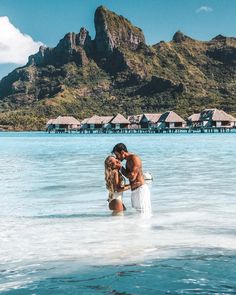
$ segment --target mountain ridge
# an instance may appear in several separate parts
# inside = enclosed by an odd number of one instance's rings
[[[132,24],[129,20],[112,12],[103,6],[96,8],[94,20],[96,33],[95,39],[91,38],[86,28],[81,28],[79,33],[67,33],[54,48],[40,47],[39,52],[29,57],[28,63],[24,66],[16,69],[0,81],[0,125],[9,126],[14,129],[41,129],[48,117],[70,114],[82,119],[93,114],[105,115],[120,112],[126,115],[144,112],[157,112],[172,109],[184,117],[208,107],[220,108],[235,115],[236,111],[236,38],[218,35],[209,41],[199,41],[192,38],[179,31],[175,33],[171,41],[167,42],[162,41],[153,45],[147,45],[142,30]]]

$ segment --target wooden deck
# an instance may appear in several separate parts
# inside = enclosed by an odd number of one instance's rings
[[[170,128],[149,128],[131,129],[127,128],[117,129],[107,129],[103,128],[95,129],[68,129],[70,130],[60,128],[60,129],[51,130],[49,133],[70,133],[91,134],[142,134],[147,133],[145,134],[166,133],[213,133],[217,132],[220,133],[231,132],[231,130],[235,129],[236,131],[236,127],[230,127],[225,127],[188,127],[180,128],[182,127]]]

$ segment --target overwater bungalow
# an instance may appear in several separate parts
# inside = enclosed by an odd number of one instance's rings
[[[111,127],[111,122],[114,117],[115,116],[101,116],[100,119],[101,117],[102,128],[105,129],[110,129]]]
[[[96,129],[101,129],[102,127],[102,122],[101,117],[97,115],[93,115],[92,117],[88,119],[86,123],[87,125],[87,129],[93,130]]]
[[[112,130],[113,129],[120,129],[129,128],[130,123],[128,119],[126,119],[123,115],[119,114],[117,114],[110,122]]]
[[[157,123],[158,127],[158,128],[163,129],[170,128],[186,128],[186,121],[173,111],[168,111],[164,113],[160,116],[160,117]]]
[[[202,126],[202,121],[200,120],[201,114],[202,113],[195,113],[188,117],[187,122],[188,126],[190,126],[194,128],[197,128]]]
[[[59,133],[77,131],[83,133],[91,133],[95,132],[102,133],[118,132],[127,133],[151,133],[168,132],[190,131],[195,131],[193,130],[204,132],[205,130],[208,132],[212,132],[216,129],[220,132],[230,131],[232,128],[236,128],[236,118],[221,110],[215,109],[206,109],[200,113],[193,114],[187,119],[188,127],[186,127],[186,121],[173,111],[168,111],[162,114],[160,113],[147,113],[140,115],[130,115],[127,120],[123,115],[119,114],[112,116],[103,116],[93,115],[92,117],[83,119],[80,124],[78,120],[71,116],[60,116],[55,119],[51,119],[47,122],[46,127],[48,132],[54,132]]]
[[[82,120],[81,123],[81,129],[87,129],[88,127],[87,123],[90,118],[86,118]]]
[[[114,116],[101,116],[95,115],[90,118],[88,118],[84,119],[81,123],[82,125],[82,129],[96,130],[101,129],[107,129],[111,128],[111,124],[110,123]]]
[[[214,109],[205,109],[205,110],[198,114],[194,114],[189,117],[188,120],[189,124],[191,127],[210,128],[231,128],[235,126],[236,118],[235,118],[231,115],[228,114],[222,110]]]
[[[141,127],[141,126],[140,122],[143,115],[129,115],[131,116],[127,116],[129,117],[127,118],[130,123],[129,126],[130,129],[140,129]]]
[[[146,129],[158,127],[158,122],[162,114],[160,113],[147,113],[143,114],[140,120],[140,124],[142,129]]]
[[[48,132],[53,132],[57,133],[70,132],[79,129],[81,124],[80,123],[78,120],[71,116],[59,116],[55,119],[50,119],[47,123],[46,128]]]
[[[232,116],[231,116],[222,110],[214,109],[206,109],[208,110],[204,110],[201,114],[201,119],[202,121],[204,126],[211,127],[233,127]]]

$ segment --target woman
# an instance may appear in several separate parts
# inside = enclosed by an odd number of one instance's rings
[[[108,203],[109,201],[109,209],[114,211],[112,212],[115,213],[120,212],[125,210],[127,210],[126,209],[122,201],[123,193],[123,191],[130,189],[130,185],[125,185],[125,180],[119,170],[120,170],[121,166],[122,166],[120,161],[113,156],[108,156],[105,161],[105,176],[106,186],[109,192]]]

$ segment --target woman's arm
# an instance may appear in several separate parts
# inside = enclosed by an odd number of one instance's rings
[[[130,184],[128,184],[123,187],[117,187],[117,190],[115,191],[120,192],[126,191],[130,189],[131,189],[131,188]]]
[[[131,185],[129,184],[125,185],[125,186],[121,188],[122,189],[117,192],[126,191],[130,189],[131,189]]]
[[[119,173],[120,172],[116,171],[114,173],[114,187],[115,191],[120,192],[122,192],[130,189],[132,187],[128,184],[124,186],[121,186],[120,180]]]

